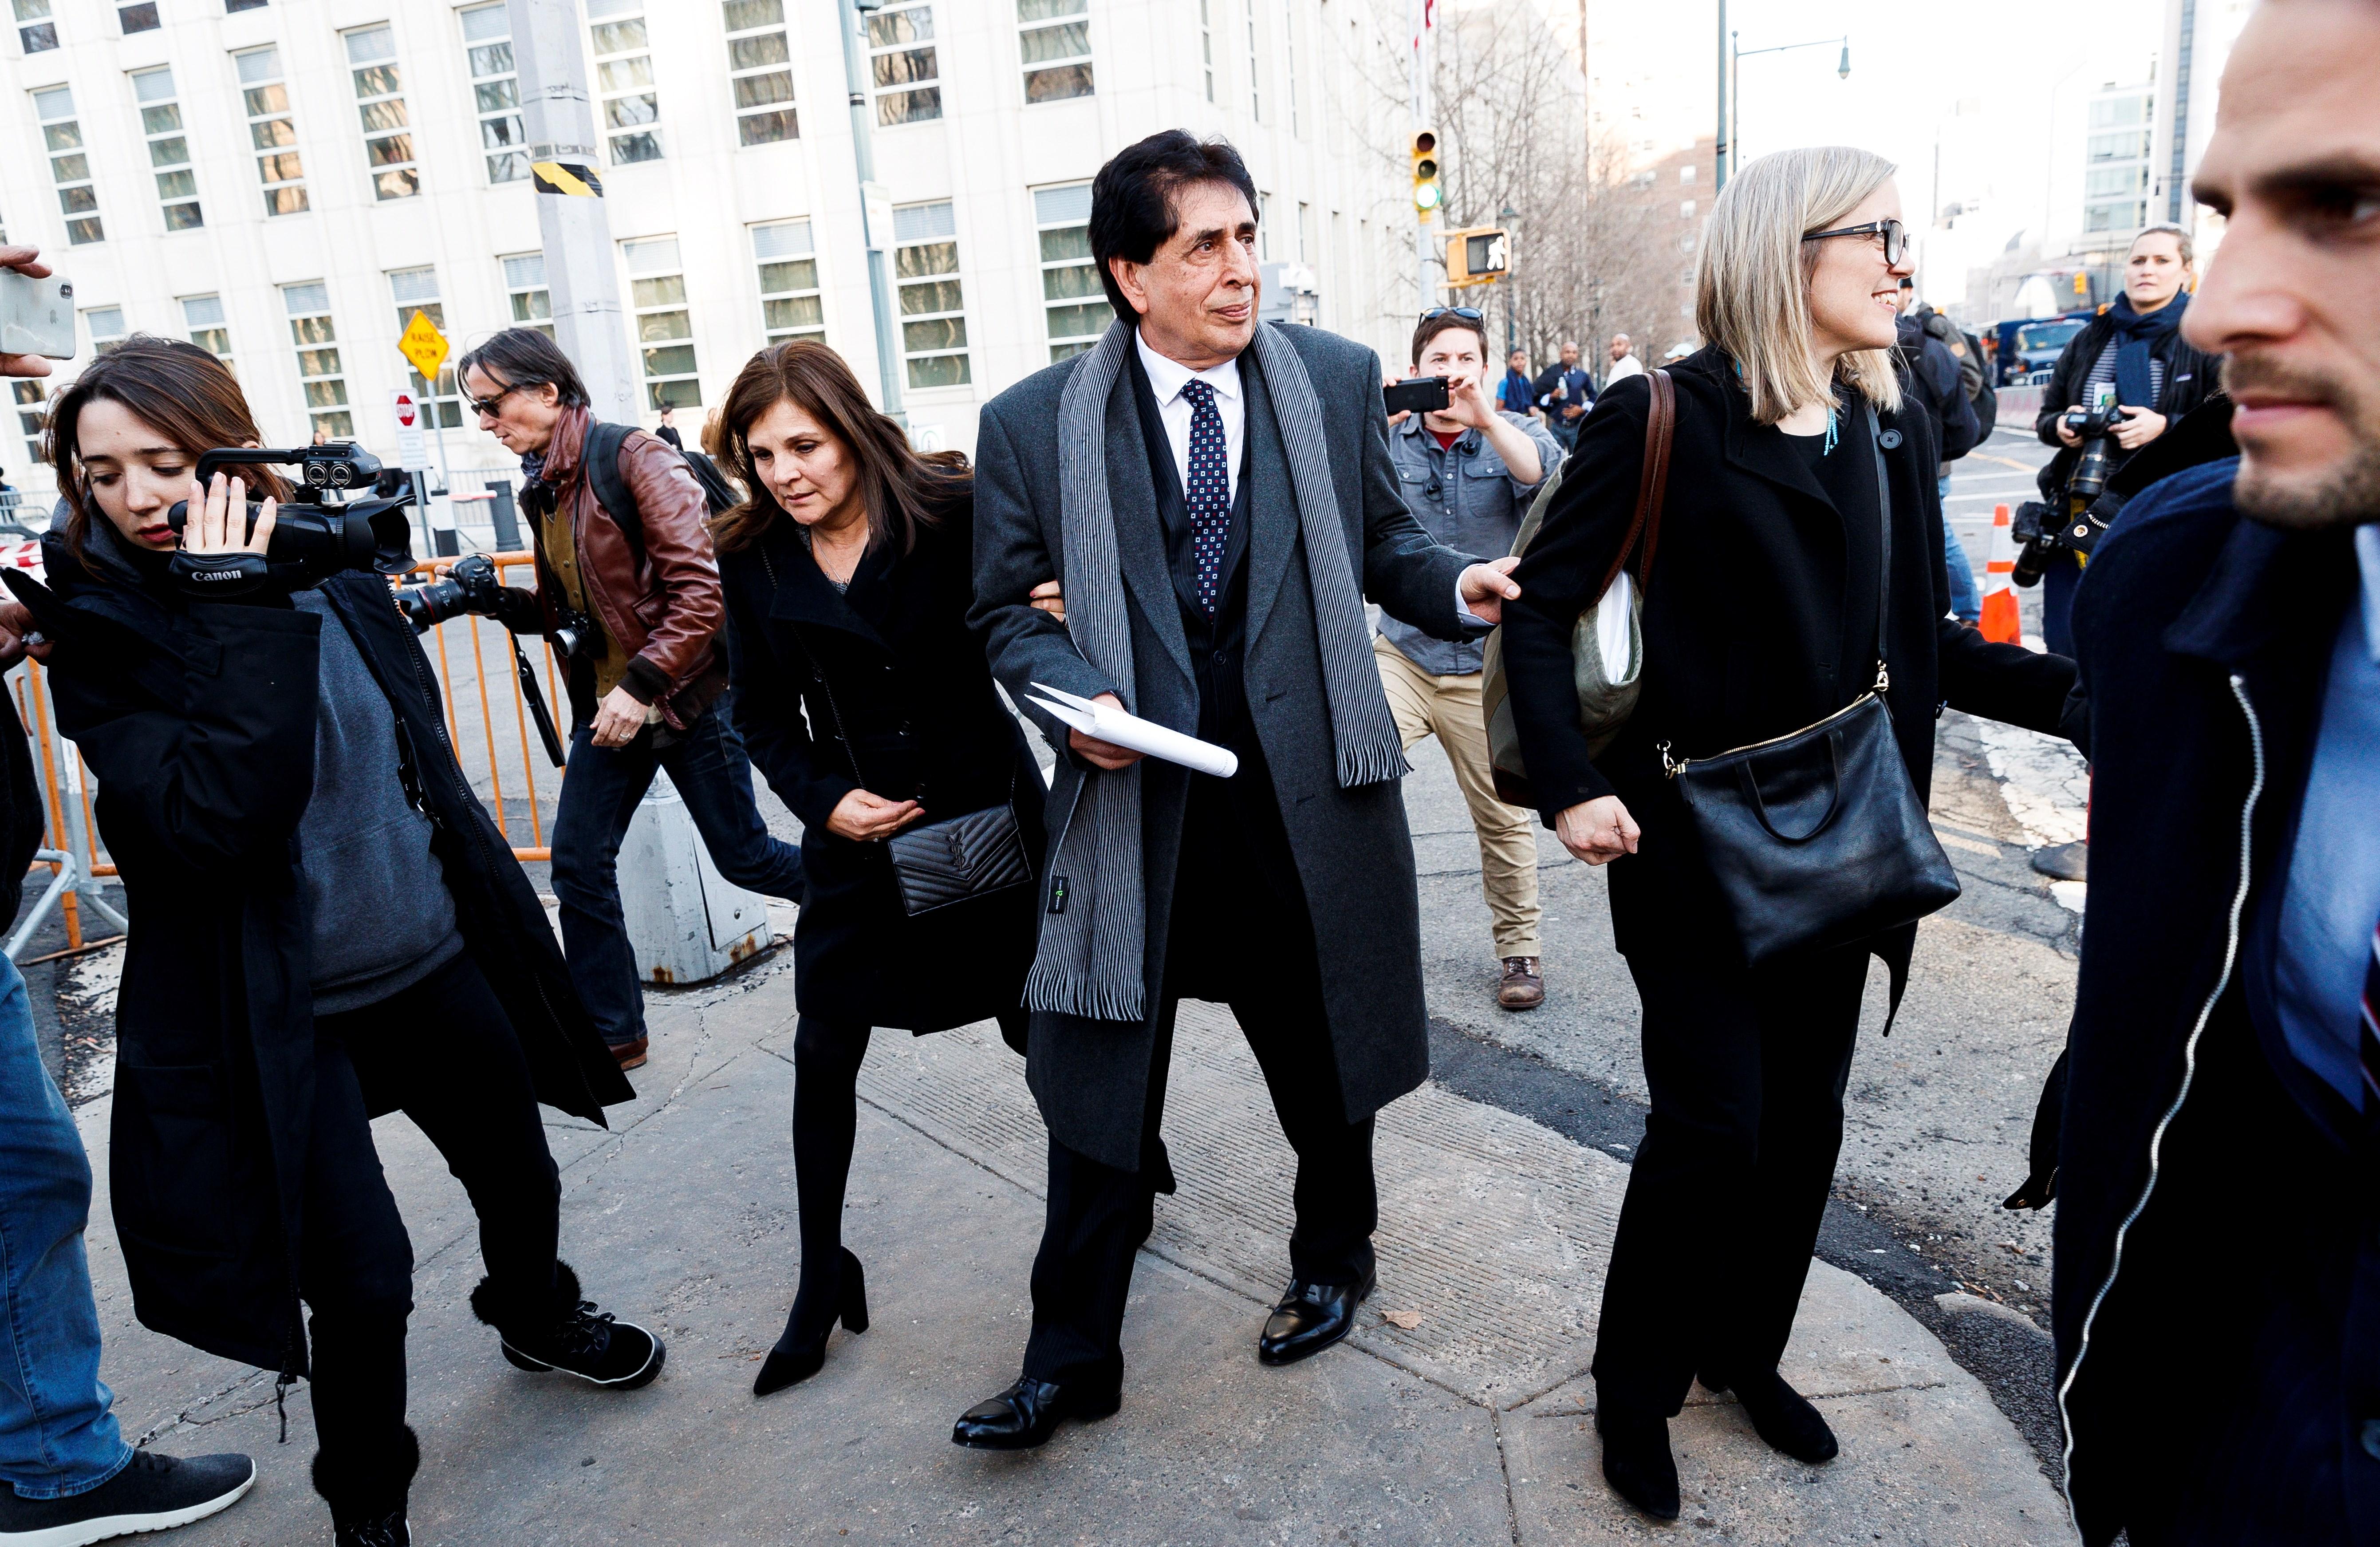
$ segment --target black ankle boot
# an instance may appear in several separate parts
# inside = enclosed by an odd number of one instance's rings
[[[1608,1414],[1598,1406],[1595,1424],[1602,1439],[1602,1469],[1607,1481],[1619,1495],[1652,1518],[1674,1522],[1681,1515],[1680,1487],[1675,1463],[1670,1450],[1665,1418]]]
[[[1758,1434],[1775,1450],[1806,1464],[1819,1464],[1832,1459],[1839,1454],[1839,1443],[1818,1410],[1772,1370],[1734,1382],[1732,1390]],[[1730,1389],[1704,1376],[1703,1383],[1716,1392]]]
[[[336,1547],[410,1547],[405,1503],[419,1462],[418,1441],[409,1427],[399,1427],[395,1440],[367,1454],[317,1453],[310,1467],[315,1489],[331,1508]]]
[[[754,1395],[763,1396],[813,1376],[823,1365],[827,1340],[836,1319],[852,1334],[863,1334],[868,1327],[863,1265],[848,1249],[840,1250],[839,1283],[832,1297],[820,1295],[806,1305],[798,1293],[785,1329],[771,1351],[756,1379]],[[822,1316],[812,1306],[823,1308]]]
[[[499,1331],[502,1355],[516,1368],[535,1372],[559,1370],[609,1390],[633,1390],[650,1383],[659,1375],[666,1358],[666,1345],[648,1330],[600,1310],[592,1300],[582,1299],[579,1281],[568,1263],[556,1262],[554,1287],[540,1296],[539,1303],[516,1304],[497,1295],[492,1280],[483,1278],[469,1298],[474,1314]]]

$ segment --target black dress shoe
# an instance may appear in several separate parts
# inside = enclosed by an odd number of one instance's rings
[[[1108,1417],[1120,1408],[1120,1390],[1088,1392],[1076,1383],[1059,1384],[1021,1377],[1000,1394],[965,1410],[953,1424],[953,1443],[965,1447],[996,1450],[1018,1450],[1037,1447],[1048,1441],[1062,1419],[1068,1418],[1088,1420]]]
[[[813,1327],[804,1325],[811,1317],[797,1297],[784,1331],[771,1350],[756,1378],[753,1395],[761,1397],[811,1377],[823,1367],[827,1339],[838,1317],[847,1331],[856,1335],[868,1330],[864,1271],[859,1260],[846,1248],[842,1250],[838,1293],[825,1321]]]
[[[1377,1282],[1376,1272],[1367,1269],[1360,1280],[1348,1285],[1324,1285],[1293,1280],[1286,1297],[1277,1305],[1263,1329],[1258,1346],[1259,1361],[1274,1367],[1302,1360],[1343,1339],[1353,1330],[1357,1307],[1373,1293]]]
[[[1773,1448],[1803,1463],[1815,1465],[1833,1459],[1839,1453],[1838,1442],[1818,1410],[1772,1370],[1759,1376],[1732,1383],[1737,1399],[1758,1434]],[[1730,1387],[1703,1375],[1701,1383],[1714,1392],[1726,1392]]]
[[[1602,1440],[1602,1470],[1608,1483],[1621,1497],[1652,1518],[1667,1522],[1678,1519],[1681,1513],[1680,1487],[1675,1463],[1670,1448],[1666,1418],[1608,1416],[1598,1407],[1595,1425]]]

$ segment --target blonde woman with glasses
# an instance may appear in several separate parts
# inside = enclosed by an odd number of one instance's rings
[[[1779,1374],[1840,1148],[1843,1092],[1872,956],[1887,963],[1897,1005],[1920,915],[1957,890],[1923,819],[1937,704],[2055,732],[2075,675],[2070,661],[1991,644],[1949,618],[1932,430],[1923,411],[1903,411],[1893,352],[1899,281],[1911,268],[1892,164],[1868,152],[1838,147],[1783,152],[1751,164],[1716,201],[1698,274],[1696,321],[1706,346],[1664,372],[1618,382],[1588,418],[1506,615],[1504,649],[1520,738],[1542,816],[1573,856],[1611,870],[1613,926],[1644,1004],[1642,1045],[1652,1107],[1619,1224],[1595,1362],[1606,1480],[1648,1515],[1675,1518],[1680,1485],[1666,1431],[1694,1381],[1734,1394],[1761,1438],[1800,1462],[1821,1463],[1838,1453],[1829,1426]],[[1590,742],[1573,681],[1572,632],[1622,561],[1642,588],[1640,699],[1615,739]],[[1633,532],[1655,402],[1674,399],[1656,546]]]

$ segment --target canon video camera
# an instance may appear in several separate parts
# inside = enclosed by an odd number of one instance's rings
[[[407,507],[415,503],[409,476],[400,470],[383,469],[378,459],[351,442],[334,442],[303,448],[215,447],[198,457],[194,477],[203,486],[224,468],[249,465],[294,465],[299,468],[292,495],[280,504],[263,560],[264,575],[250,577],[251,585],[268,579],[289,591],[310,589],[339,573],[358,569],[394,577],[413,567]],[[176,503],[167,513],[166,523],[177,535],[186,531],[189,517],[188,501]],[[248,502],[248,517],[253,523],[261,502]],[[227,583],[238,578],[227,571]]]

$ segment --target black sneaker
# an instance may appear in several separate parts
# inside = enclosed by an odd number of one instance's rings
[[[257,1477],[253,1462],[243,1454],[179,1457],[137,1449],[127,1466],[106,1483],[71,1497],[49,1500],[26,1499],[0,1484],[0,1543],[7,1547],[81,1547],[124,1535],[168,1529],[197,1521],[228,1507],[249,1490]]]
[[[386,1516],[371,1519],[334,1522],[334,1547],[410,1547],[409,1525],[403,1509]]]
[[[500,1334],[502,1353],[516,1368],[535,1371],[559,1370],[601,1386],[626,1391],[646,1385],[658,1376],[666,1357],[665,1344],[642,1327],[617,1322],[611,1313],[598,1311],[593,1301],[579,1300],[554,1323],[530,1334],[517,1328]]]

